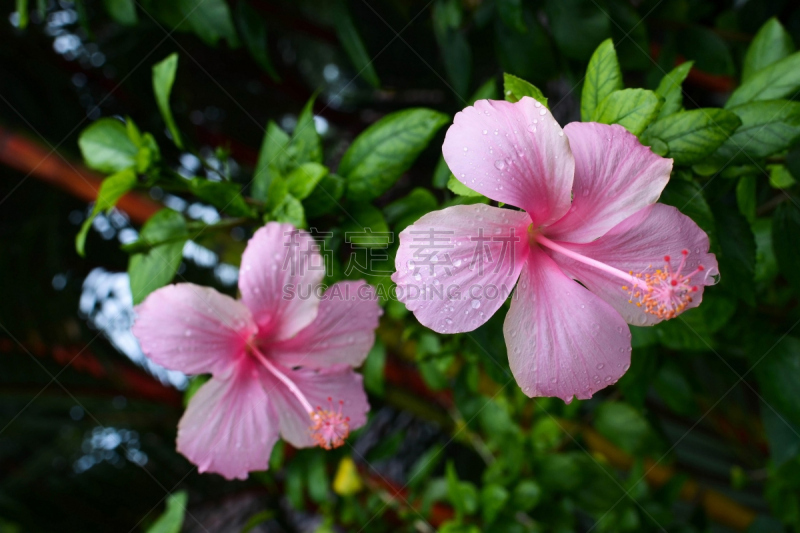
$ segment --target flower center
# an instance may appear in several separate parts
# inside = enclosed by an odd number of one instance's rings
[[[631,287],[625,285],[621,286],[630,296],[629,302],[644,308],[645,312],[656,316],[662,319],[671,319],[681,313],[692,300],[692,294],[698,291],[698,287],[690,283],[691,277],[705,269],[701,264],[692,272],[684,275],[683,271],[689,252],[685,248],[681,253],[682,259],[677,269],[673,271],[670,265],[670,256],[664,256],[665,265],[663,269],[659,269],[652,273],[638,274],[634,276],[639,282]],[[642,281],[645,287],[640,286]]]
[[[309,426],[313,440],[321,447],[327,450],[343,445],[345,439],[349,434],[349,417],[342,415],[343,401],[338,402],[339,406],[338,411],[334,411],[332,398],[328,397],[329,409],[323,409],[319,406],[315,409],[297,385],[283,372],[265,356],[252,344],[248,344],[249,352],[276,378],[283,383],[296,398],[308,414],[311,422]]]
[[[694,271],[687,273],[683,272],[689,253],[686,249],[682,250],[682,259],[677,269],[673,270],[670,265],[670,256],[664,256],[665,264],[663,269],[658,269],[653,272],[634,274],[633,270],[627,273],[611,266],[568,249],[556,243],[539,233],[533,233],[529,230],[532,241],[577,261],[617,277],[627,283],[621,288],[629,294],[629,303],[635,304],[646,312],[662,319],[671,319],[683,312],[692,300],[692,296],[699,288],[691,283],[691,278],[705,269],[701,264]],[[648,269],[653,267],[649,264]]]
[[[319,446],[327,450],[338,447],[344,444],[344,439],[349,435],[349,417],[343,416],[342,412],[343,400],[338,402],[338,411],[334,411],[332,398],[328,397],[329,409],[325,410],[318,406],[312,417],[314,424],[312,427],[314,440],[318,443]]]

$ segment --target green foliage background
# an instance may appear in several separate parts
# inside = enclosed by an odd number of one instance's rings
[[[0,28],[0,119],[2,282],[0,418],[0,531],[558,531],[800,531],[800,212],[800,7],[789,1],[590,0],[274,1],[178,0],[18,1]],[[703,306],[651,328],[633,328],[632,369],[616,384],[584,402],[525,398],[510,376],[502,333],[502,311],[473,333],[443,336],[424,328],[397,302],[386,300],[377,342],[362,369],[372,405],[370,423],[336,451],[275,449],[269,470],[240,483],[200,474],[174,450],[175,429],[185,401],[204,377],[185,382],[128,359],[137,349],[124,341],[132,304],[171,281],[190,281],[236,292],[220,265],[237,266],[248,235],[265,221],[278,220],[321,231],[333,257],[326,281],[363,278],[388,293],[397,240],[372,241],[354,251],[376,257],[372,272],[348,271],[347,231],[399,232],[425,213],[454,204],[489,202],[454,179],[439,154],[444,132],[454,113],[479,98],[518,99],[534,95],[563,123],[579,120],[621,124],[657,153],[675,159],[675,170],[660,201],[678,207],[708,233],[720,263],[721,282],[706,291]],[[155,214],[132,222],[114,206],[131,190]],[[80,173],[104,178],[93,206],[80,199]],[[39,146],[48,157],[27,157],[29,146]]]

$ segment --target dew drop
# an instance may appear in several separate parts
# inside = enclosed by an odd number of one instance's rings
[[[480,306],[481,305],[479,300],[477,299],[473,299],[471,302],[471,307],[474,309],[478,309]]]
[[[483,135],[487,135],[488,131],[489,130],[484,129],[482,132]]]
[[[546,114],[547,112],[547,110],[543,108],[539,111],[539,115],[542,116]]]
[[[604,364],[602,363],[598,363],[596,367],[598,370],[602,370],[604,368]]]
[[[504,161],[502,160],[496,160],[494,164],[495,168],[502,171],[505,167],[506,165]]]

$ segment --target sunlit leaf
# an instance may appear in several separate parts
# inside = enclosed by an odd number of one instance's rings
[[[622,89],[622,76],[613,43],[611,39],[607,39],[596,49],[589,62],[581,96],[581,120],[586,121],[593,121],[598,105],[609,95],[615,91]]]
[[[173,53],[161,62],[153,66],[152,75],[152,84],[159,110],[170,132],[173,141],[178,148],[183,148],[181,136],[173,117],[169,102],[170,95],[174,82],[176,74],[178,62],[178,57],[177,53]]]

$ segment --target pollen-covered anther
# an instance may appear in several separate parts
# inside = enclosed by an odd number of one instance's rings
[[[312,437],[320,447],[329,450],[343,445],[349,433],[349,425],[350,419],[342,414],[343,401],[338,401],[338,410],[334,410],[333,400],[329,396],[328,401],[328,410],[318,406],[314,412],[310,414],[312,421],[311,432],[312,430]]]
[[[683,249],[681,253],[682,257],[679,265],[675,271],[670,267],[670,255],[664,257],[665,264],[664,268],[642,274],[636,274],[630,273],[635,283],[631,286],[623,286],[623,288],[630,296],[629,301],[644,309],[644,311],[661,319],[671,319],[684,311],[693,300],[691,295],[698,291],[698,286],[691,284],[691,278],[705,269],[701,264],[695,270],[689,273],[682,273],[690,251]]]

